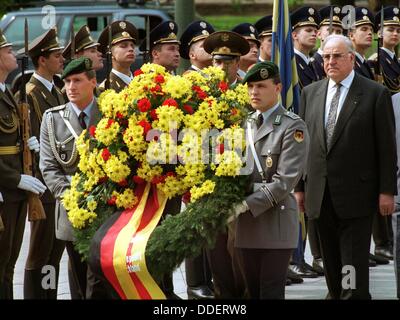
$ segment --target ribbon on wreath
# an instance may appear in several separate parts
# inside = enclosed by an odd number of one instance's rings
[[[157,226],[164,210],[168,198],[152,184],[148,183],[137,187],[135,193],[139,200],[136,206],[121,213],[108,229],[101,241],[100,246],[100,261],[101,269],[105,277],[122,299],[165,299],[165,295],[159,287],[148,271],[145,259],[145,251],[148,239],[153,231]]]

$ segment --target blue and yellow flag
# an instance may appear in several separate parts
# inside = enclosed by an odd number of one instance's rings
[[[272,41],[272,61],[279,66],[280,74],[282,83],[281,102],[283,106],[293,112],[298,113],[299,103],[299,88],[297,71],[292,39],[292,30],[288,6],[288,2],[285,0],[274,0],[273,7]]]

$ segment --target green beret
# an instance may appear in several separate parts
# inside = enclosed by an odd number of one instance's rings
[[[242,83],[253,82],[261,81],[269,79],[274,77],[279,74],[279,70],[277,66],[277,65],[272,62],[268,61],[263,61],[265,62],[259,62],[254,65],[247,73],[242,82]]]
[[[86,57],[82,56],[78,58],[73,60],[65,67],[63,72],[61,76],[61,80],[71,75],[80,73],[93,70],[92,65],[92,60]]]

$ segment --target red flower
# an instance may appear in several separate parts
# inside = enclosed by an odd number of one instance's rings
[[[134,76],[136,77],[144,73],[143,72],[141,69],[138,69],[134,71]]]
[[[106,124],[106,129],[110,128],[110,127],[115,121],[113,119],[109,119],[107,125]]]
[[[139,185],[145,183],[145,180],[142,178],[136,175],[137,176],[133,176],[132,180],[133,180],[135,184]]]
[[[101,184],[105,183],[108,179],[108,177],[106,176],[103,177],[99,179],[99,184]]]
[[[235,108],[232,108],[231,111],[231,115],[233,115],[233,116],[237,114],[238,112],[239,111]]]
[[[187,191],[182,197],[182,201],[186,204],[190,202],[191,196],[191,195],[190,191]]]
[[[156,112],[156,109],[154,109],[150,111],[150,116],[152,120],[157,120],[158,118],[158,116]]]
[[[163,76],[159,74],[160,75],[157,75],[154,79],[154,80],[156,83],[160,83],[160,84],[165,82],[164,76]]]
[[[229,86],[227,82],[221,81],[219,85],[219,89],[223,92],[227,91],[229,88]]]
[[[193,108],[189,105],[184,105],[183,108],[187,113],[191,114],[195,113],[194,112]]]
[[[151,181],[152,184],[157,184],[166,182],[165,181],[165,176],[156,176],[158,177],[153,177],[153,179]]]
[[[171,171],[170,171],[166,173],[165,177],[175,177],[176,175],[176,173]]]
[[[144,132],[145,137],[147,133],[151,128],[151,126],[149,122],[145,120],[142,120],[138,122],[138,125],[142,126],[144,131]]]
[[[89,127],[89,131],[90,137],[91,135],[94,139],[95,138],[96,132],[96,126],[93,125]]]
[[[128,181],[125,179],[124,179],[119,182],[118,183],[119,186],[124,187],[128,186]]]
[[[106,148],[104,149],[103,149],[102,153],[102,157],[104,161],[108,161],[111,156],[111,154],[107,148]]]
[[[152,93],[156,93],[161,91],[161,86],[157,84],[157,85],[150,89],[150,90]]]
[[[139,100],[137,104],[138,106],[138,108],[140,112],[144,112],[148,111],[151,107],[151,103],[147,98],[143,98]]]
[[[172,106],[177,108],[178,106],[178,104],[176,100],[172,99],[166,99],[163,103],[162,105]]]
[[[118,113],[117,111],[116,116],[118,119],[122,119],[125,117],[119,112]]]
[[[110,199],[107,200],[107,204],[111,206],[114,206],[116,203],[116,196],[113,195]]]
[[[223,154],[224,152],[224,144],[221,144],[217,145],[217,148],[216,153],[219,154]]]

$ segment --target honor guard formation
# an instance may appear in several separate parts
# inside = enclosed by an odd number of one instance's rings
[[[190,61],[190,67],[181,73],[200,72],[211,65],[225,70],[227,85],[247,84],[251,114],[243,126],[248,132],[249,154],[254,160],[246,200],[235,208],[235,217],[218,236],[214,248],[204,248],[199,256],[184,259],[188,299],[285,299],[285,286],[304,282],[304,278],[326,277],[328,299],[370,299],[368,268],[394,260],[397,279],[397,298],[400,298],[400,243],[400,210],[398,198],[397,156],[396,135],[399,139],[400,117],[400,63],[396,53],[400,40],[400,9],[390,5],[374,13],[364,7],[356,7],[353,28],[345,27],[342,7],[332,5],[318,9],[306,5],[290,12],[291,34],[301,96],[299,114],[288,111],[280,105],[281,71],[271,60],[273,15],[266,15],[253,24],[242,22],[230,30],[216,30],[208,21],[196,20],[186,26],[178,37],[178,23],[166,20],[150,30],[144,40],[140,42],[138,27],[128,21],[113,21],[94,37],[88,25],[81,26],[64,47],[60,44],[56,28],[51,28],[34,39],[25,39],[25,46],[14,55],[12,39],[7,39],[0,29],[0,299],[13,299],[13,281],[15,264],[20,252],[27,217],[30,224],[29,252],[25,265],[23,292],[25,299],[57,299],[57,288],[45,289],[42,285],[44,265],[54,266],[58,280],[61,258],[65,248],[68,254],[68,280],[72,299],[118,299],[118,295],[91,270],[74,246],[73,229],[61,201],[63,194],[70,186],[79,161],[76,141],[82,131],[102,119],[96,100],[104,90],[121,91],[132,82],[138,52],[143,52],[147,61],[164,67],[175,75],[182,60]],[[17,56],[25,74],[28,58],[33,63],[34,72],[21,78],[19,87],[11,91],[5,79],[18,67]],[[341,288],[343,265],[353,265],[357,273],[356,288]],[[171,273],[158,283],[168,299],[181,299],[175,294]],[[182,198],[168,199],[165,214],[180,213]],[[312,261],[307,263],[304,256],[306,246],[310,246]],[[95,73],[106,70],[106,77],[100,84]],[[369,55],[375,37],[378,41],[377,51]],[[370,253],[371,237],[375,244],[375,251]]]

